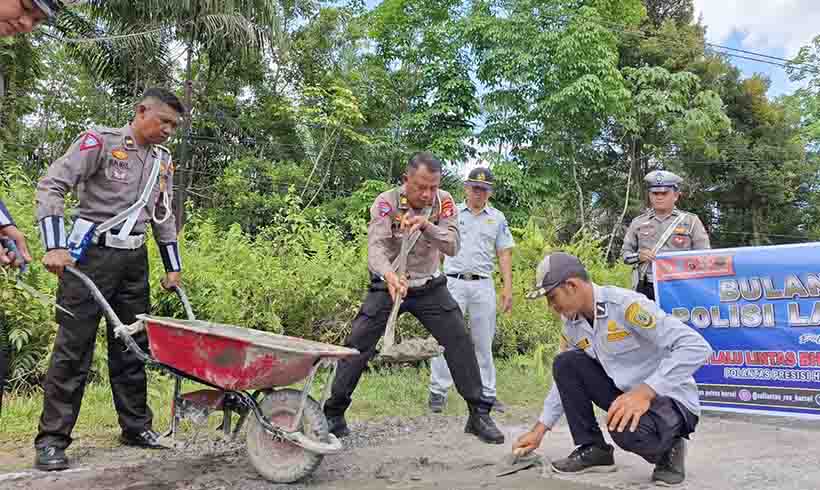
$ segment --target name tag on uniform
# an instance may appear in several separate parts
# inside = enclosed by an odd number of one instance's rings
[[[590,341],[586,338],[582,338],[576,345],[577,348],[582,350],[586,350],[590,345]]]
[[[618,324],[613,320],[608,321],[607,329],[608,333],[607,338],[608,342],[615,342],[620,341],[630,336],[631,334],[630,332],[619,328]]]
[[[126,183],[129,183],[129,162],[112,158],[108,160],[108,170],[107,175],[110,180]]]

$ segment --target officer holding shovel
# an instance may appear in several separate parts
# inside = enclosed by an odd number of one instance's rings
[[[2,201],[0,201],[0,266],[18,267],[23,264],[31,261],[27,246],[25,237],[16,226],[9,211]],[[3,394],[8,375],[10,359],[10,346],[8,340],[8,331],[0,318],[0,415],[2,411]],[[4,240],[8,240],[13,241],[19,254],[12,252],[4,247]]]
[[[440,161],[427,151],[413,155],[407,166],[403,185],[378,196],[371,208],[371,218],[368,229],[368,265],[372,279],[369,291],[353,324],[345,346],[359,350],[360,355],[339,361],[331,396],[324,406],[331,432],[340,437],[350,433],[343,415],[352,401],[352,395],[367,364],[376,354],[376,344],[384,333],[396,298],[404,297],[400,311],[407,311],[415,316],[445,349],[444,355],[454,379],[456,388],[468,404],[469,416],[464,432],[473,434],[486,443],[502,444],[504,436],[490,417],[492,401],[482,396],[481,378],[474,347],[458,305],[448,291],[445,278],[438,270],[442,253],[453,257],[459,250],[458,210],[450,194],[439,189],[442,168]],[[418,230],[419,238],[407,256],[406,277],[399,277],[392,264],[400,254],[405,234],[412,238]]]

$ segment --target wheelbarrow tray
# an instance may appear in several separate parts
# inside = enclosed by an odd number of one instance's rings
[[[223,390],[244,391],[260,390],[291,385],[308,377],[316,363],[322,359],[339,359],[359,354],[355,350],[323,343],[246,328],[198,320],[184,320],[140,314],[137,318],[142,321],[146,330],[152,357],[158,362]]]

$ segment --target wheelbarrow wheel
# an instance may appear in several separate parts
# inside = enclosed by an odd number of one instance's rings
[[[323,455],[311,452],[289,441],[278,438],[267,432],[255,416],[250,415],[247,436],[247,451],[252,464],[264,478],[277,483],[292,483],[300,480],[313,473],[322,461]],[[282,389],[268,393],[260,403],[261,412],[273,426],[290,427],[297,414],[301,398],[301,392],[293,389]],[[329,442],[328,423],[317,402],[308,396],[302,416],[301,432],[309,438],[322,442]]]

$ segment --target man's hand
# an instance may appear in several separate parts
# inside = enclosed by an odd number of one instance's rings
[[[41,10],[32,4],[31,0],[0,0],[0,36],[8,36],[20,33],[31,32],[35,26],[44,20],[46,16]]]
[[[161,282],[162,287],[167,290],[172,290],[177,287],[181,284],[181,276],[180,272],[167,272],[165,278]]]
[[[48,271],[53,273],[60,277],[62,276],[65,266],[74,266],[74,260],[66,249],[55,249],[46,253],[42,260],[43,264]]]
[[[0,265],[6,265],[10,264],[13,259],[13,257],[7,256],[7,251],[3,246],[3,242],[0,241]]]
[[[654,261],[656,259],[656,255],[649,249],[641,249],[639,252],[639,262],[642,262],[641,263]]]
[[[398,297],[403,298],[406,296],[408,284],[406,278],[400,277],[396,273],[391,271],[386,274],[384,278],[388,286],[388,290],[393,301],[395,302]]]
[[[26,263],[32,262],[32,258],[27,247],[27,244],[25,236],[16,226],[7,226],[0,230],[0,237],[4,237],[14,241],[18,251],[17,256],[11,257],[8,255],[8,251],[0,251],[0,263],[9,264],[13,261],[15,266],[19,267]]]
[[[518,457],[525,456],[538,448],[541,444],[545,434],[549,430],[545,425],[540,422],[538,422],[533,429],[519,437],[513,445],[512,450],[514,455]]]
[[[420,230],[423,232],[430,223],[427,218],[421,215],[411,217],[407,217],[406,214],[401,223],[401,230],[407,232],[412,235],[415,231]]]
[[[610,432],[622,432],[629,426],[630,432],[635,432],[639,423],[640,417],[647,412],[653,399],[655,398],[656,394],[652,388],[645,384],[641,384],[628,392],[619,396],[611,405],[607,415],[607,424]]]
[[[511,288],[505,287],[502,291],[501,300],[501,304],[503,313],[510,313],[512,309],[513,303],[513,297]]]

